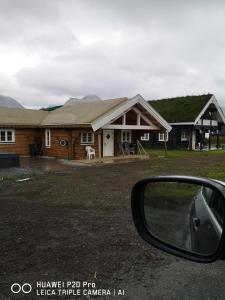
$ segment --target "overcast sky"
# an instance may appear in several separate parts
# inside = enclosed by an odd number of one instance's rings
[[[70,97],[81,97],[88,94],[95,94],[104,99],[125,96],[131,97],[139,93],[146,99],[155,99],[191,94],[214,93],[221,104],[225,106],[225,1],[215,0],[171,1],[131,0],[0,0],[0,94],[14,97],[27,107],[37,107],[63,103]]]

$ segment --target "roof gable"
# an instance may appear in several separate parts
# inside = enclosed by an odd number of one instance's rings
[[[157,100],[152,100],[147,102],[152,106],[165,118],[167,122],[171,123],[188,122],[194,122],[213,95],[211,94],[206,94],[208,95],[189,96],[172,98]]]
[[[146,111],[148,113],[152,116],[150,117],[153,118],[157,121],[159,125],[168,131],[170,131],[171,127],[163,117],[150,105],[146,102],[142,96],[138,94],[134,97],[130,99],[123,103],[121,103],[115,107],[110,111],[104,114],[92,122],[92,127],[94,131],[95,131],[111,122],[114,119],[118,117],[123,113],[127,111],[131,108],[137,104],[141,105]]]

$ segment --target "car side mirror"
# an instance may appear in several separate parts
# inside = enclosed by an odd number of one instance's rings
[[[225,223],[225,187],[223,183],[215,180],[183,176],[161,176],[159,177],[153,177],[141,180],[133,187],[131,201],[133,218],[135,226],[140,236],[146,241],[152,245],[164,251],[193,261],[202,262],[212,262],[223,256],[224,249],[225,233],[224,229]]]

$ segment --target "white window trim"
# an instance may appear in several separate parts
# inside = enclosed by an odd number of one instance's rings
[[[46,148],[50,148],[51,146],[51,130],[49,129],[45,129],[45,146]]]
[[[0,144],[11,144],[15,143],[15,129],[5,128],[0,128]],[[6,131],[4,132],[11,131],[12,133],[12,139],[11,141],[5,140],[7,141],[1,141],[1,131]],[[6,133],[6,137],[7,139],[7,135]]]
[[[126,133],[129,132],[129,141],[127,141],[129,143],[131,143],[132,139],[132,131],[130,130],[121,130],[121,142],[124,142],[126,141],[124,141],[123,140],[123,133],[126,132]]]
[[[81,145],[93,145],[94,143],[94,132],[88,131],[84,131],[86,132],[81,132]],[[91,142],[87,141],[86,142],[84,141],[83,140],[84,133],[85,134],[89,135],[87,134],[91,133],[92,137],[92,141]]]
[[[149,141],[150,139],[150,134],[148,133],[144,133],[142,137],[141,135],[141,141]]]
[[[187,131],[181,131],[181,141],[188,141],[189,137]]]
[[[164,132],[159,132],[158,135],[158,141],[162,142],[167,141],[168,141],[168,131]]]

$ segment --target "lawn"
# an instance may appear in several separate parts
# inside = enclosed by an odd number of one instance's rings
[[[205,151],[197,151],[179,150],[167,150],[167,152],[166,154],[164,149],[151,149],[147,148],[145,149],[150,156],[155,157],[164,157],[165,155],[165,154],[170,158],[176,158],[189,157],[193,157],[206,156],[204,157],[215,155],[224,155],[225,158],[225,150],[221,150]]]

